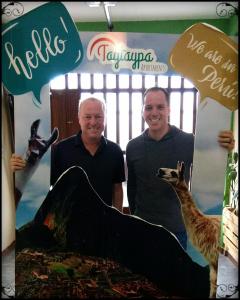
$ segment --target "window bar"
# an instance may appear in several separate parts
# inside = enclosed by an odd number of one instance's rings
[[[155,75],[155,87],[158,87],[158,75]]]
[[[79,82],[80,92],[82,90],[82,86],[81,81],[82,74],[79,74]]]
[[[131,76],[129,76],[129,91],[130,89],[129,94],[129,140],[132,139],[132,125],[133,127],[132,116],[133,115],[132,112],[133,107],[132,104],[133,106],[132,99],[132,83]]]
[[[167,91],[169,94],[169,108],[170,106],[170,99],[171,97],[170,98],[171,93],[169,92],[171,92],[170,88],[171,78],[172,77],[168,76]],[[168,117],[168,123],[170,123],[170,114]]]
[[[169,92],[170,90],[171,82],[171,78],[172,77],[168,76],[168,87],[167,88]]]
[[[94,92],[95,87],[94,86],[94,74],[90,74],[91,87],[90,88],[90,93],[93,94]]]
[[[65,89],[68,89],[68,74],[65,74],[64,78],[65,76]]]
[[[196,126],[197,112],[197,90],[195,90],[194,93],[194,98],[193,113],[193,132],[195,135],[196,130]]]
[[[146,89],[144,87],[144,77],[146,76],[142,76],[142,86],[141,84],[142,88],[142,106],[143,108],[144,100],[143,96]],[[142,116],[141,115],[142,125],[142,133],[144,130],[144,124],[145,122]]]
[[[183,112],[184,114],[183,109],[183,97],[184,91],[183,86],[184,82],[184,78],[181,77],[181,81],[180,96],[180,129],[183,129]]]
[[[106,97],[106,90],[107,92],[106,85],[106,74],[103,74],[103,96],[105,103],[106,107],[107,106]],[[107,133],[108,129],[106,125],[105,127],[104,134],[105,137],[107,137]],[[106,118],[108,117],[106,116],[105,116]]]
[[[116,78],[116,143],[120,145],[120,134],[119,130],[120,132],[119,121],[119,76],[117,73]]]
[[[77,73],[77,80],[78,84],[77,87],[79,91],[80,89],[80,73]]]

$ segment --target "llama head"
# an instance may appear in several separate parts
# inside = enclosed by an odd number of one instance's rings
[[[184,173],[185,169],[184,162],[178,162],[177,165],[177,169],[163,168],[159,168],[157,172],[156,176],[171,184],[171,185],[176,186],[180,183],[185,181],[184,178]]]

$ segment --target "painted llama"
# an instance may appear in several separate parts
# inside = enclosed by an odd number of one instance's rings
[[[217,275],[218,259],[220,247],[219,243],[221,223],[221,217],[204,215],[196,206],[184,178],[184,162],[177,164],[177,169],[159,168],[156,175],[171,185],[175,190],[180,201],[182,214],[185,225],[187,231],[188,237],[192,244],[205,258],[208,261],[210,270],[210,293],[209,298],[216,298],[217,279]]]

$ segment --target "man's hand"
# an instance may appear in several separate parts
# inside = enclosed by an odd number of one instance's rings
[[[24,160],[21,156],[16,154],[12,154],[12,156],[10,160],[10,163],[12,171],[15,172],[15,171],[24,169],[26,165],[26,160]]]
[[[221,146],[227,149],[229,152],[232,151],[235,145],[235,141],[234,139],[233,132],[229,130],[224,130],[226,131],[221,131],[218,136],[218,141],[220,145]]]

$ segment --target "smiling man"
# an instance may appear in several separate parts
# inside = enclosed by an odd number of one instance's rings
[[[54,145],[52,149],[51,170],[51,185],[54,185],[60,176],[68,169],[73,166],[81,166],[86,172],[92,185],[103,201],[108,205],[113,206],[122,212],[123,194],[122,183],[125,179],[124,159],[122,150],[117,144],[105,138],[103,134],[106,122],[106,109],[105,102],[93,97],[90,97],[79,101],[78,115],[80,130],[77,134],[65,139]],[[13,154],[11,160],[11,166],[13,171],[24,169],[26,165],[24,160],[21,156]]]
[[[167,183],[158,181],[155,175],[159,167],[175,168],[178,161],[184,161],[186,168],[186,181],[189,182],[191,165],[193,161],[194,141],[194,135],[183,131],[169,123],[170,106],[169,105],[169,94],[165,89],[158,87],[153,87],[145,91],[144,96],[143,117],[149,127],[139,136],[133,139],[128,143],[126,151],[126,156],[128,171],[127,194],[131,213],[138,216],[151,223],[162,225],[176,235],[183,247],[186,249],[187,243],[187,237],[185,228],[178,199],[174,191]],[[233,133],[230,131],[223,131],[219,133],[218,140],[220,145],[230,150],[234,147]]]
[[[105,203],[111,206],[112,205],[121,211],[122,211],[123,196],[122,183],[125,179],[124,162],[123,153],[119,146],[103,136],[103,132],[106,124],[106,109],[105,102],[93,97],[92,97],[79,101],[79,105],[78,116],[80,128],[80,132],[77,134],[60,142],[54,147],[52,155],[51,178],[51,183],[54,184],[61,174],[69,168],[75,165],[80,166],[85,170],[94,188]]]

